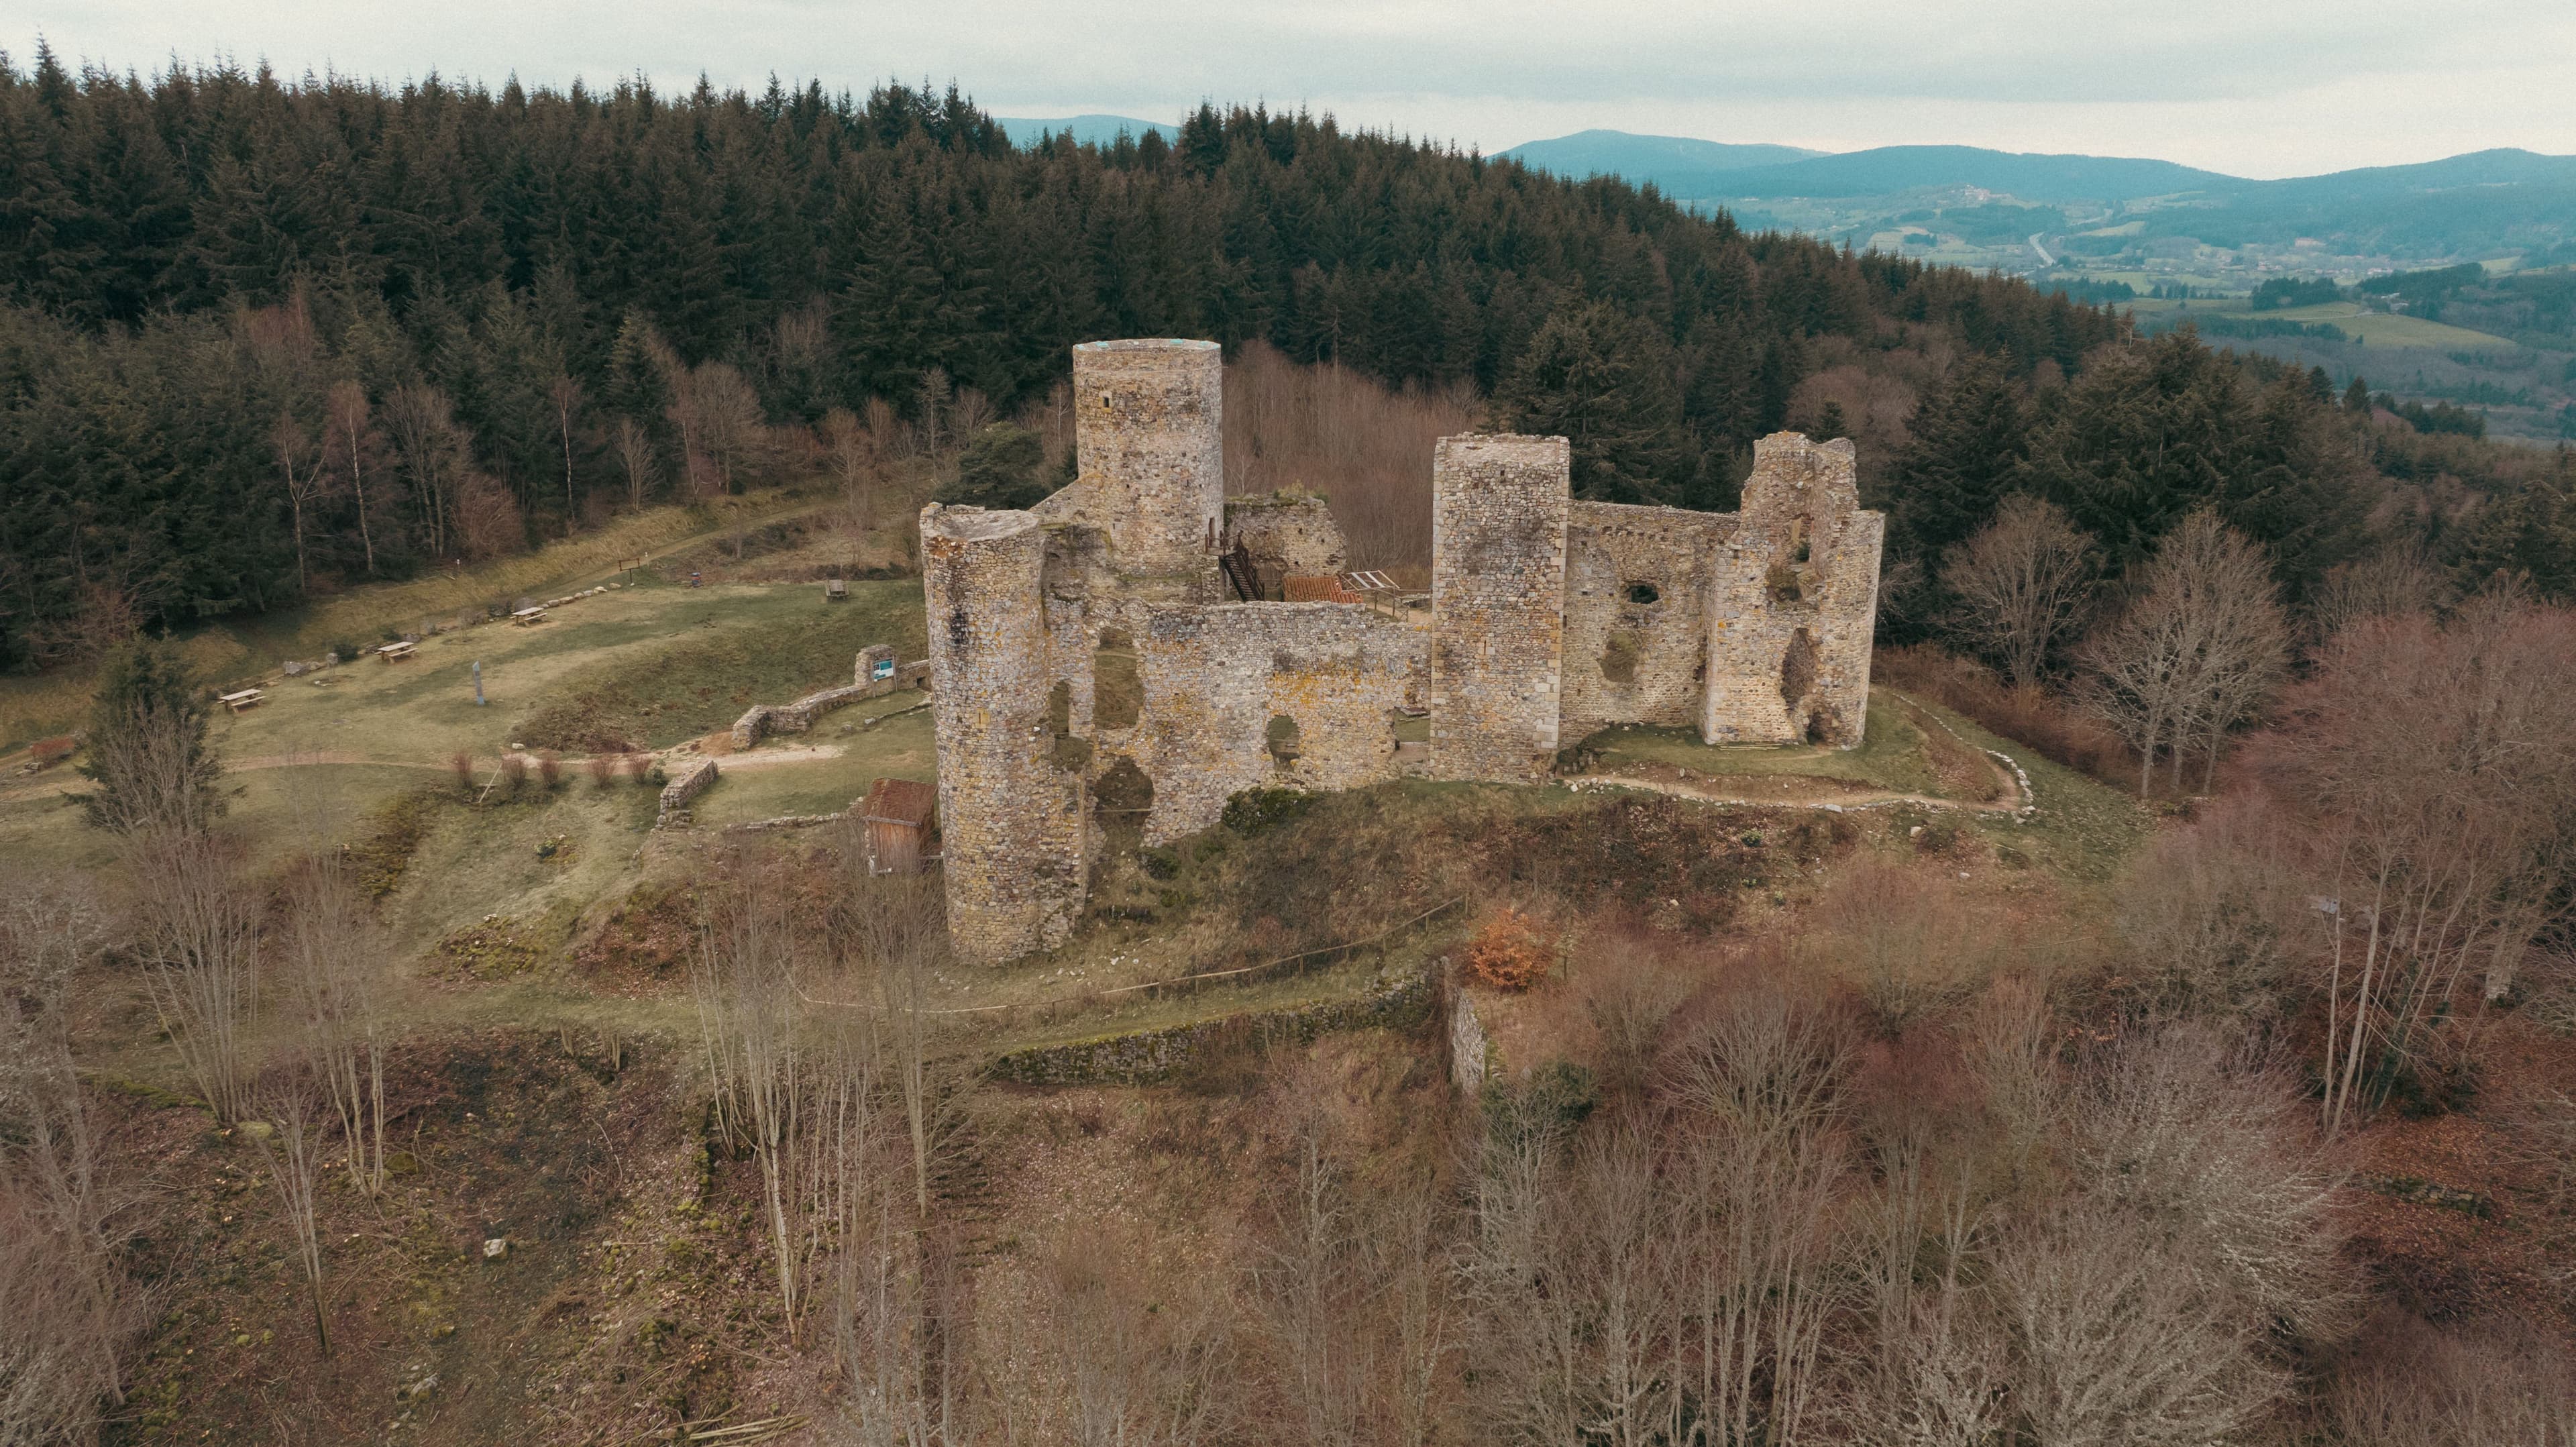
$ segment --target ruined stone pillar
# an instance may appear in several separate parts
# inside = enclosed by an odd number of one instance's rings
[[[1567,439],[1487,435],[1443,438],[1435,453],[1430,704],[1432,773],[1438,778],[1541,782],[1550,777],[1559,745],[1565,575],[1570,469]]]
[[[1079,914],[1086,883],[1084,786],[1080,771],[1057,768],[1048,713],[1049,688],[1041,581],[1045,537],[1037,519],[1027,513],[933,506],[923,509],[921,525],[946,895],[951,936],[961,957],[979,963],[1000,963],[1063,941]]]
[[[1884,515],[1859,508],[1854,449],[1847,439],[1817,444],[1800,434],[1784,432],[1756,440],[1754,469],[1744,485],[1740,527],[1715,564],[1709,608],[1708,672],[1702,719],[1703,740],[1716,743],[1811,743],[1853,748],[1864,740]]]
[[[1216,542],[1223,524],[1222,355],[1217,343],[1191,340],[1140,339],[1091,342],[1073,347],[1073,397],[1080,473],[1096,480],[1114,564],[1125,575],[1148,577],[1214,574]]]

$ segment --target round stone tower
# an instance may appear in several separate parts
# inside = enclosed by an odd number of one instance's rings
[[[1073,394],[1080,473],[1097,481],[1115,567],[1132,576],[1167,577],[1213,571],[1218,535],[1223,527],[1222,353],[1214,342],[1166,339],[1096,341],[1073,347]]]
[[[946,894],[951,936],[962,958],[993,964],[1062,942],[1077,919],[1086,883],[1084,785],[1079,770],[1060,769],[1055,761],[1041,583],[1045,538],[1038,519],[1027,513],[926,507],[921,524]]]

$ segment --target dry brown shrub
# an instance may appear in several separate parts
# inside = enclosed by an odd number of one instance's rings
[[[1604,1081],[1614,1090],[1625,1092],[1641,1089],[1646,1083],[1666,1024],[1694,990],[1697,973],[1647,935],[1623,931],[1607,934],[1583,957],[1577,973],[1583,1004],[1598,1035],[1598,1065]]]
[[[585,760],[585,770],[596,787],[607,788],[613,781],[616,764],[611,755],[596,752]]]
[[[1942,883],[1884,857],[1863,856],[1835,882],[1820,902],[1817,933],[1808,942],[1826,967],[1851,974],[1878,1028],[1892,1038],[1925,1012],[1980,988],[2002,959],[2008,942],[2002,927]]]
[[[2125,789],[2135,783],[2131,756],[2116,736],[2039,685],[2006,686],[1987,668],[1931,645],[1917,644],[1879,650],[1873,658],[1873,676],[1881,683],[1927,698],[1970,718],[1996,734],[2030,745],[2049,759]]]
[[[1516,908],[1505,906],[1483,926],[1466,950],[1465,965],[1470,978],[1492,988],[1515,992],[1531,988],[1552,972],[1558,960],[1554,935],[1531,917]]]

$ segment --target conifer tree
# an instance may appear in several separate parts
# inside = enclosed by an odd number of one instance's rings
[[[1669,501],[1679,488],[1678,468],[1684,465],[1679,395],[1673,381],[1669,349],[1634,319],[1603,303],[1575,300],[1559,308],[1533,338],[1503,401],[1515,430],[1535,435],[1562,435],[1569,440],[1574,494],[1583,499],[1631,503]]]
[[[207,707],[174,643],[137,636],[111,650],[101,663],[85,746],[88,757],[79,772],[100,787],[83,801],[90,823],[125,834],[156,826],[196,829],[222,807],[214,787],[221,765],[207,744]]]

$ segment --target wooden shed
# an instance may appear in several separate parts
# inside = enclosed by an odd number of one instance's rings
[[[933,785],[908,780],[876,778],[859,809],[866,831],[869,870],[873,875],[916,872],[927,857],[933,857],[929,847],[937,806],[937,791]]]

